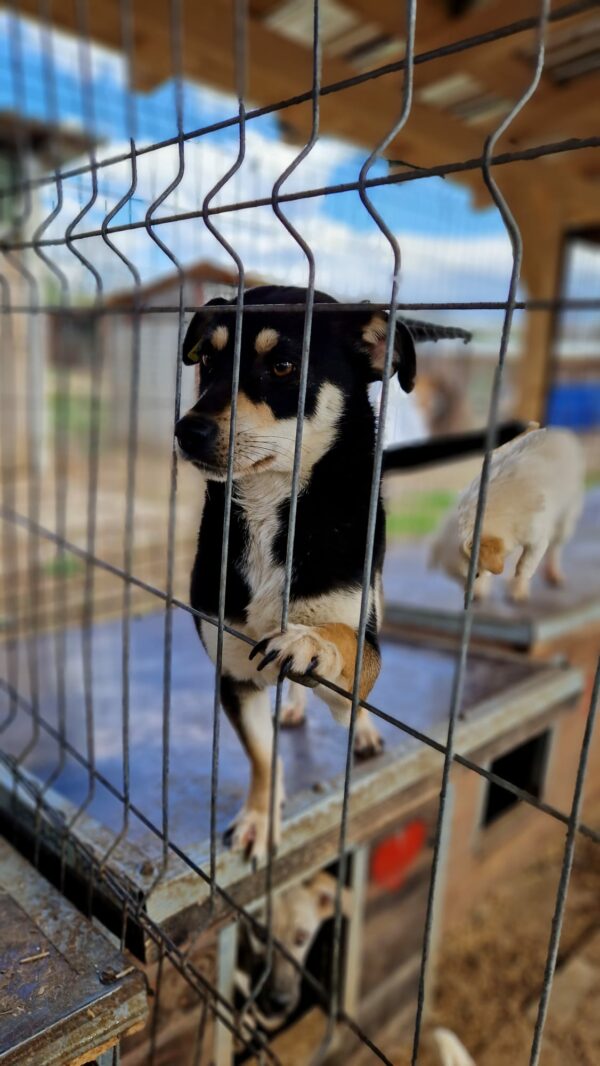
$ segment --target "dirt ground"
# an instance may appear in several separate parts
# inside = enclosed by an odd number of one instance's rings
[[[499,884],[442,943],[434,1008],[428,1022],[445,1026],[457,1033],[479,1066],[526,1066],[529,1062],[532,1036],[547,950],[565,834],[560,831],[528,867],[510,881]],[[557,969],[545,1028],[540,1066],[597,1066],[600,1062],[600,847],[580,837],[577,845],[560,945]],[[394,1064],[410,1063],[410,1047],[402,1043],[387,1043],[383,1044]],[[585,813],[587,824],[600,824],[600,798]],[[420,1063],[427,1066],[433,1061],[426,1048]]]

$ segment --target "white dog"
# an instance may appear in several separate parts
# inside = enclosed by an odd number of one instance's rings
[[[502,574],[508,556],[517,548],[520,553],[509,589],[511,598],[516,602],[528,599],[530,582],[542,559],[546,554],[545,577],[549,584],[559,586],[564,580],[560,563],[561,549],[572,533],[582,509],[584,485],[584,459],[580,444],[571,432],[560,429],[540,429],[534,428],[495,451],[492,460],[474,593],[481,600],[488,591],[489,574]],[[456,506],[445,520],[432,545],[429,563],[464,584],[469,566],[480,481],[479,475],[461,495]]]

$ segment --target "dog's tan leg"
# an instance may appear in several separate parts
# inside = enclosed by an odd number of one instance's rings
[[[357,636],[354,630],[344,625],[327,625],[316,627],[336,643],[343,659],[342,680],[337,683],[349,692],[353,690],[356,661]],[[371,715],[364,707],[358,707],[355,724],[354,743],[354,753],[359,758],[371,758],[383,750],[383,741]],[[367,699],[378,677],[381,664],[379,653],[369,642],[365,640],[359,694],[360,699]],[[336,718],[348,725],[351,708],[351,702],[321,685],[318,690],[319,696],[325,701]]]
[[[326,624],[315,627],[323,638],[330,641],[337,648],[341,662],[338,678],[331,678],[342,688],[349,692],[353,690],[357,645],[357,633],[350,627],[343,624]],[[359,695],[360,699],[366,699],[374,685],[380,670],[381,662],[378,650],[369,641],[365,641],[364,647]],[[327,703],[337,720],[348,723],[351,707],[350,701],[321,685],[318,690],[319,696]],[[378,735],[366,711],[360,707],[356,725],[358,731],[360,726],[366,735],[371,729],[373,736]]]
[[[261,860],[267,856],[269,832],[269,809],[273,734],[270,699],[267,689],[259,689],[251,682],[239,682],[223,676],[221,687],[221,702],[244,747],[250,761],[251,778],[249,792],[244,806],[225,834],[234,851],[244,851],[249,858]],[[276,793],[274,809],[273,842],[275,846],[279,843],[281,834],[281,807],[284,800],[282,766],[279,759],[276,777]]]

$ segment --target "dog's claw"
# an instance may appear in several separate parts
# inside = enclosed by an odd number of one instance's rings
[[[255,644],[249,654],[249,660],[253,660],[256,656],[264,652],[268,645],[270,638],[265,638]]]
[[[319,665],[319,656],[313,656],[304,674],[312,674],[316,670]]]
[[[279,676],[282,681],[286,677],[291,666],[293,662],[293,655],[288,655],[283,661],[280,671]]]
[[[279,653],[279,649],[275,648],[270,651],[263,659],[256,669],[260,672],[267,666],[276,659]]]

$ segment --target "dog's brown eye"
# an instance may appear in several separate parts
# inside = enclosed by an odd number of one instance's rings
[[[294,364],[287,361],[280,361],[273,364],[272,370],[276,377],[284,377],[290,375],[294,369]]]
[[[210,370],[212,363],[212,356],[206,352],[201,355],[200,360],[203,367]]]
[[[296,930],[294,938],[294,944],[299,947],[304,946],[307,942],[309,938],[310,934],[306,930],[300,929]]]

